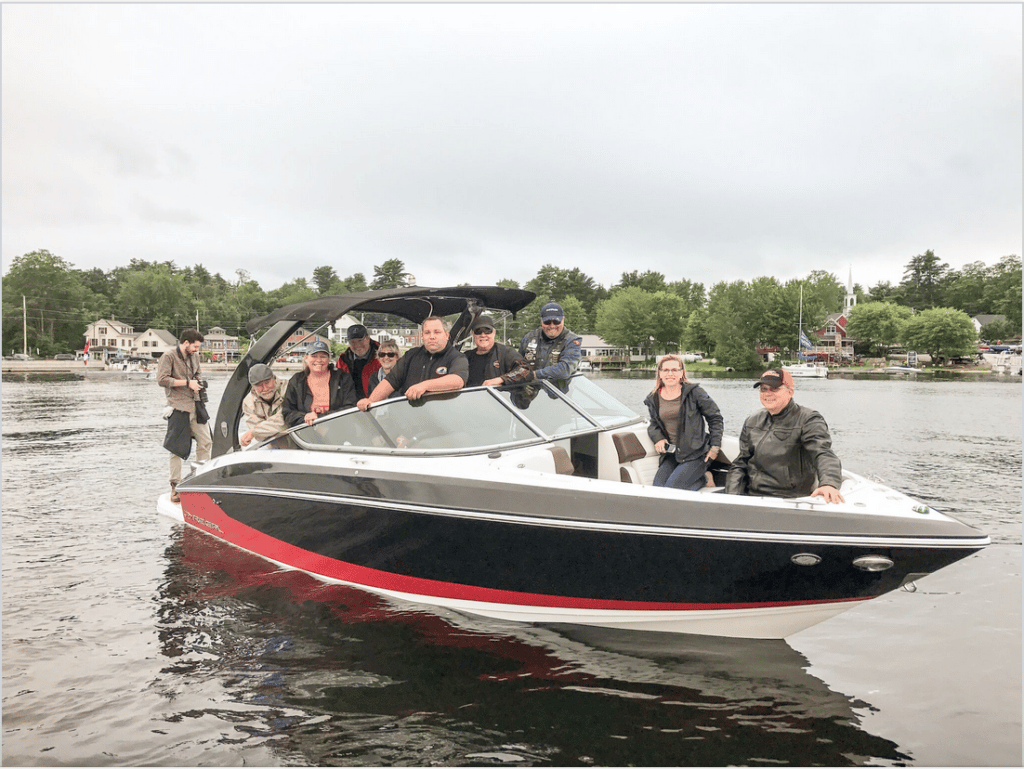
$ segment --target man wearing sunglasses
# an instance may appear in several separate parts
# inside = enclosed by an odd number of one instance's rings
[[[827,424],[818,412],[793,402],[794,386],[792,375],[781,368],[766,370],[754,386],[760,390],[760,401],[764,408],[747,418],[741,430],[738,455],[732,462],[726,480],[725,493],[790,498],[818,495],[831,504],[845,502],[839,490],[842,483],[841,463],[831,447],[831,439]]]
[[[464,353],[469,365],[469,378],[465,386],[487,385],[492,386],[529,381],[533,378],[533,373],[520,354],[513,349],[496,341],[496,328],[492,318],[487,315],[479,315],[471,326],[475,348]]]
[[[542,379],[566,380],[576,371],[582,355],[581,346],[582,339],[564,326],[564,310],[558,303],[550,302],[541,307],[541,326],[527,333],[520,346],[519,352],[533,371],[535,378]]]

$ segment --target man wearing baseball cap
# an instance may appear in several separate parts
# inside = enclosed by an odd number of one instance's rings
[[[369,336],[367,329],[364,324],[354,324],[347,329],[346,335],[349,343],[348,349],[338,357],[336,368],[351,374],[358,398],[364,398],[371,390],[369,384],[372,374],[381,368],[381,364],[377,357],[377,352],[381,344]]]
[[[533,379],[533,373],[519,353],[514,349],[496,341],[496,325],[489,315],[484,314],[477,317],[471,325],[475,347],[464,353],[469,365],[469,378],[465,386],[487,385],[492,386],[522,382]]]
[[[249,429],[238,440],[243,447],[249,446],[254,440],[259,442],[273,437],[284,432],[288,429],[284,419],[283,410],[287,381],[278,379],[270,367],[262,363],[256,363],[248,370],[248,380],[252,389],[242,402],[242,410]]]
[[[564,310],[557,302],[547,302],[541,309],[541,326],[527,333],[520,346],[519,351],[533,371],[537,379],[567,380],[576,370],[582,356],[581,345],[582,339],[564,326]]]
[[[818,412],[793,402],[794,386],[792,375],[780,367],[765,371],[754,385],[760,392],[760,400],[764,409],[746,418],[740,435],[738,456],[733,460],[726,479],[725,492],[735,494],[791,498],[810,496],[819,496],[831,503],[845,502],[839,490],[842,484],[841,462],[831,448],[831,439],[827,424]]]

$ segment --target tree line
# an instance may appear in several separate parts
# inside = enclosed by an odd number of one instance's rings
[[[655,270],[623,272],[618,283],[606,288],[578,268],[561,268],[547,263],[524,286],[510,279],[495,280],[497,285],[532,290],[538,298],[514,318],[501,319],[500,336],[514,343],[538,323],[539,308],[548,301],[559,301],[565,310],[567,327],[580,334],[595,333],[615,347],[638,348],[648,354],[689,349],[716,356],[721,364],[746,369],[758,367],[757,345],[797,350],[801,311],[804,331],[819,329],[829,313],[842,311],[846,289],[832,273],[820,269],[784,283],[773,277],[759,277],[749,281],[720,282],[710,287],[684,279],[672,280]],[[76,269],[63,258],[41,249],[15,258],[3,282],[3,336],[5,349],[22,350],[23,327],[27,326],[28,346],[46,356],[82,348],[87,323],[101,317],[118,319],[141,331],[151,327],[169,329],[176,337],[199,318],[200,328],[223,327],[229,334],[246,337],[245,322],[282,306],[320,296],[405,286],[411,277],[402,259],[390,259],[375,267],[369,282],[363,272],[342,278],[330,265],[316,267],[308,280],[303,276],[267,292],[244,270],[237,270],[231,280],[200,265],[180,268],[173,263],[132,259],[128,265],[110,270]],[[1006,315],[1003,326],[982,330],[994,340],[1021,336],[1021,258],[1007,255],[990,267],[977,261],[955,271],[929,250],[908,260],[900,284],[881,282],[867,290],[855,285],[858,305],[851,314],[851,332],[864,352],[900,342],[925,352],[923,325],[963,329],[970,316],[985,313]],[[953,333],[956,342],[939,345],[929,337],[928,346],[941,352],[974,345]],[[369,325],[383,325],[383,319],[368,315],[363,320]]]

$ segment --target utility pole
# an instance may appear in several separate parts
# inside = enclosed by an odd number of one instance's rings
[[[23,297],[23,353],[27,356],[27,307],[25,294]]]

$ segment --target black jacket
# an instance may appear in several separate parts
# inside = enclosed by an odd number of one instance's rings
[[[286,424],[290,427],[303,423],[305,415],[312,410],[313,395],[307,384],[308,371],[304,370],[292,376],[286,388],[283,411]],[[351,376],[348,372],[333,368],[330,371],[330,392],[329,411],[333,412],[355,405],[357,401],[356,390]]]
[[[791,402],[779,414],[772,416],[765,408],[747,418],[740,434],[738,456],[733,459],[724,487],[727,493],[793,498],[810,495],[819,485],[829,485],[839,489],[842,483],[841,462],[831,448],[831,440],[827,425],[819,413]]]
[[[520,354],[512,348],[496,342],[490,351],[484,355],[484,360],[485,379],[501,376],[504,384],[510,384],[528,381],[534,378],[533,372]],[[477,355],[476,349],[471,349],[464,353],[467,360],[471,365]],[[481,385],[483,381],[475,381],[471,380],[466,382],[466,386],[474,386]]]
[[[687,383],[682,386],[681,400],[675,456],[676,461],[680,463],[705,456],[712,446],[721,446],[724,430],[724,420],[717,405],[700,385],[693,383]],[[654,443],[670,437],[663,421],[660,416],[659,390],[648,395],[644,402],[649,411],[650,419],[648,433]]]

